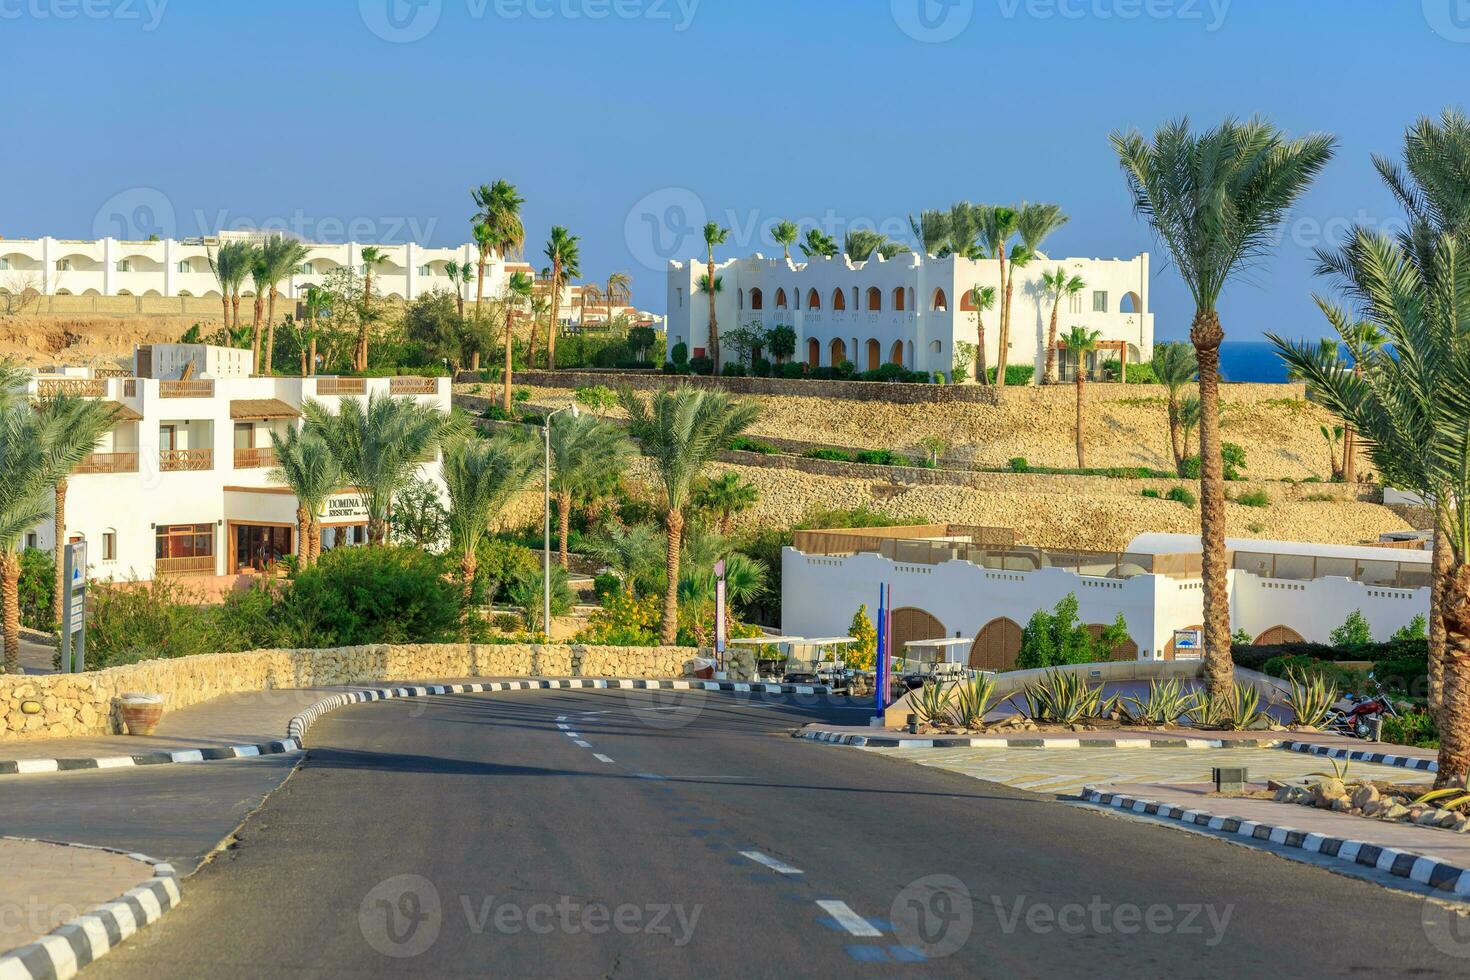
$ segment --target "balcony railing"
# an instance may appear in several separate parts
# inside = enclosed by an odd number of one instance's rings
[[[132,473],[138,472],[138,452],[126,452],[92,453],[78,465],[74,472],[80,474]]]
[[[186,471],[205,471],[213,469],[212,449],[172,450],[159,451],[159,468],[161,472]]]
[[[213,555],[176,558],[161,558],[155,559],[155,576],[166,575],[213,575],[215,571],[215,559]]]
[[[124,378],[129,377],[131,372],[127,369],[118,367],[100,367],[92,369],[95,378]]]
[[[234,448],[234,469],[253,469],[270,467],[276,465],[276,456],[274,447],[262,447],[258,448]]]
[[[316,380],[316,391],[318,395],[364,395],[366,391],[366,378],[345,378],[323,377]]]
[[[1290,581],[1307,581],[1328,577],[1344,577],[1368,586],[1411,590],[1431,587],[1432,569],[1430,563],[1414,563],[1346,558],[1235,551],[1230,562],[1234,569],[1266,578]]]
[[[133,398],[137,396],[137,379],[133,378],[124,379],[123,388],[124,397]]]
[[[435,378],[415,377],[395,377],[390,379],[389,390],[391,395],[433,394],[437,393],[437,382]]]
[[[214,396],[214,381],[210,379],[202,380],[171,380],[160,381],[159,389],[160,397],[169,398],[208,398]]]
[[[107,383],[105,379],[51,379],[38,381],[38,394],[42,397],[53,397],[57,395],[65,395],[85,397],[104,397],[107,392]]]

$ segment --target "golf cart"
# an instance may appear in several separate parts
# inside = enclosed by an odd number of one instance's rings
[[[950,681],[963,679],[970,674],[968,663],[964,658],[974,639],[958,637],[911,641],[905,645],[904,656],[893,659],[894,675],[899,678],[901,690],[910,690],[922,687],[930,680]]]
[[[756,637],[737,638],[727,641],[730,648],[751,648],[755,658],[755,679],[763,681],[779,681],[782,677],[787,659],[789,646],[794,643],[804,643],[803,638],[798,637],[765,635]]]
[[[782,679],[784,683],[827,684],[834,690],[846,689],[853,673],[846,663],[838,657],[840,648],[857,642],[852,636],[823,638],[792,638],[789,644],[788,654]]]

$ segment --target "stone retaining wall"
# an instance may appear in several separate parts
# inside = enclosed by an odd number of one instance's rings
[[[973,385],[942,385],[886,382],[834,381],[767,378],[664,375],[660,372],[522,371],[513,375],[513,383],[542,387],[573,388],[600,385],[615,389],[625,387],[643,391],[661,390],[682,384],[724,390],[737,395],[799,396],[906,404],[925,403],[960,403],[997,404],[997,389],[991,386]]]
[[[228,694],[274,689],[463,677],[604,676],[663,678],[682,676],[684,663],[698,652],[692,648],[666,647],[649,648],[570,645],[529,645],[432,644],[426,645],[376,645],[330,649],[264,650],[154,660],[79,674],[0,675],[0,741],[118,733],[113,700],[124,693],[163,694],[167,710],[175,710]]]

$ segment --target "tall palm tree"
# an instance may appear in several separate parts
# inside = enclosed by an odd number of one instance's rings
[[[638,595],[640,583],[650,585],[657,577],[653,572],[666,553],[666,538],[651,524],[636,524],[627,526],[613,524],[588,539],[587,552],[617,574],[623,585],[624,591],[632,595]]]
[[[306,568],[315,562],[320,553],[320,515],[327,498],[342,486],[342,475],[335,453],[316,428],[291,426],[282,434],[272,430],[270,434],[276,461],[267,478],[273,482],[286,484],[297,498],[297,559],[299,567]]]
[[[632,448],[619,425],[590,414],[574,415],[563,413],[552,418],[550,431],[551,477],[550,493],[557,505],[560,564],[567,568],[571,512],[575,498],[588,492],[625,469]]]
[[[473,235],[477,250],[477,284],[475,306],[475,312],[478,317],[482,308],[486,267],[493,249],[493,230],[489,224],[481,222],[474,225],[473,230]]]
[[[979,260],[986,257],[986,252],[979,240],[987,219],[989,207],[981,205],[974,205],[967,201],[961,201],[952,205],[946,217],[947,241],[941,245],[937,254],[940,258],[953,253],[972,260]]]
[[[1344,427],[1342,438],[1343,442],[1343,460],[1341,476],[1344,483],[1352,484],[1357,482],[1356,466],[1358,453],[1354,429],[1350,425]],[[1387,342],[1387,336],[1372,323],[1364,321],[1354,324],[1356,349],[1381,349]],[[1361,367],[1355,364],[1353,370],[1361,376]]]
[[[115,424],[117,409],[102,401],[67,395],[56,395],[38,402],[34,409],[42,418],[43,427],[49,431],[68,431],[77,441],[86,443],[89,454]],[[54,482],[53,525],[54,590],[53,599],[53,619],[59,630],[66,596],[64,569],[65,546],[67,542],[66,509],[69,476],[83,460],[84,456],[72,462],[61,463]]]
[[[514,322],[517,313],[528,303],[533,302],[534,292],[534,281],[529,274],[522,272],[514,272],[508,279],[504,301],[505,321],[504,344],[503,395],[502,408],[509,418],[513,410],[512,374],[513,370]]]
[[[783,248],[783,257],[789,264],[791,257],[791,246],[797,242],[800,236],[799,227],[793,222],[783,219],[773,228],[771,234],[774,241]]]
[[[551,263],[550,297],[551,301],[551,320],[548,328],[546,349],[548,370],[555,370],[555,349],[559,326],[559,310],[562,290],[566,282],[580,277],[579,237],[571,234],[564,226],[553,226],[544,251],[545,256]]]
[[[211,269],[220,287],[225,329],[239,326],[239,297],[241,285],[254,263],[253,253],[254,247],[249,242],[235,241],[222,244],[217,253],[208,253],[208,261]],[[233,303],[233,325],[231,317]]]
[[[925,256],[936,256],[951,241],[949,216],[947,212],[935,210],[923,210],[917,217],[909,215],[909,224],[912,232]]]
[[[981,385],[989,383],[986,361],[986,345],[983,318],[984,312],[995,308],[997,291],[995,286],[983,286],[977,285],[972,286],[969,295],[971,303],[974,307],[977,327],[977,344],[975,370],[977,379]]]
[[[485,267],[492,249],[498,251],[503,260],[519,256],[524,249],[525,233],[519,209],[526,202],[519,195],[515,186],[502,179],[472,190],[472,199],[478,209],[472,220],[478,252],[478,283],[476,298],[477,317],[482,305]]]
[[[1042,256],[1041,248],[1047,238],[1069,220],[1057,204],[1022,202],[1017,209],[1017,231],[1021,244],[1012,252],[1012,265],[1013,271]],[[1004,329],[1008,349],[1010,337],[1012,292],[1014,285],[1014,273],[1012,281],[1008,281],[1003,301],[1004,307]]]
[[[1182,342],[1162,342],[1155,345],[1152,360],[1153,371],[1159,382],[1165,386],[1167,391],[1167,416],[1171,449],[1175,470],[1178,475],[1184,476],[1184,460],[1189,454],[1187,450],[1187,440],[1181,440],[1182,415],[1181,410],[1181,394],[1185,386],[1194,380],[1198,370],[1198,362],[1193,346]]]
[[[501,435],[491,439],[465,439],[457,442],[445,452],[443,474],[449,501],[449,528],[450,546],[458,554],[465,620],[463,629],[467,634],[471,595],[478,567],[478,550],[493,524],[516,493],[525,487],[537,461],[533,441]]]
[[[578,317],[579,329],[585,330],[587,327],[586,312],[589,301],[595,306],[602,301],[601,292],[597,285],[592,283],[585,283],[578,291],[579,308]]]
[[[1075,443],[1078,469],[1085,469],[1085,446],[1083,430],[1086,369],[1086,357],[1096,350],[1102,332],[1079,326],[1073,326],[1066,337],[1065,342],[1069,354],[1075,357],[1076,365],[1075,378],[1076,400],[1075,429]]]
[[[845,237],[843,250],[851,261],[864,262],[869,260],[875,252],[887,260],[897,255],[910,251],[909,246],[890,240],[887,235],[876,231],[861,229],[848,231]]]
[[[606,325],[611,329],[614,319],[614,304],[631,305],[631,276],[625,272],[614,272],[609,274],[606,284],[605,300],[607,305],[607,320]]]
[[[364,272],[363,309],[354,361],[355,370],[365,372],[368,366],[369,326],[372,319],[372,280],[374,269],[387,259],[386,250],[376,246],[364,246],[361,250],[359,256]]]
[[[761,412],[757,405],[732,399],[727,393],[681,385],[674,389],[657,391],[648,402],[627,388],[620,391],[620,401],[628,416],[628,430],[650,462],[659,485],[667,535],[666,556],[666,586],[661,635],[664,645],[673,644],[677,637],[680,552],[690,491],[694,481],[731,439],[753,425]]]
[[[811,228],[807,233],[800,247],[806,257],[834,257],[838,252],[839,247],[835,239],[816,228]]]
[[[412,478],[421,461],[462,429],[464,424],[454,417],[412,400],[374,391],[365,402],[361,398],[343,397],[337,413],[310,399],[302,406],[307,426],[312,427],[332,449],[345,482],[361,497],[368,512],[368,533],[371,544],[386,543],[389,513],[394,494]]]
[[[329,294],[323,289],[314,285],[307,285],[304,300],[304,310],[306,318],[306,333],[304,339],[302,354],[302,377],[316,374],[317,346],[319,337],[318,320],[320,316],[329,307]]]
[[[1261,258],[1271,245],[1274,228],[1333,156],[1334,139],[1321,133],[1292,141],[1264,120],[1225,120],[1219,127],[1195,135],[1185,119],[1163,125],[1150,142],[1137,132],[1112,134],[1111,140],[1125,174],[1136,213],[1148,221],[1165,244],[1196,305],[1190,333],[1199,363],[1201,466],[1200,510],[1202,538],[1206,676],[1211,693],[1228,698],[1233,687],[1224,531],[1225,504],[1219,421],[1219,350],[1225,333],[1216,309],[1223,288],[1241,267]]]
[[[465,299],[463,286],[474,274],[474,267],[468,261],[462,264],[451,260],[445,264],[445,273],[454,289],[458,315],[463,320],[464,314]]]
[[[1011,239],[1016,235],[1018,215],[1014,209],[1002,206],[980,206],[977,210],[978,227],[977,232],[985,252],[999,261],[999,283],[997,297],[1000,305],[996,386],[1004,387],[1008,355],[1009,334],[1008,329],[1008,306],[1004,298],[1010,294],[1007,258]]]
[[[1063,267],[1057,266],[1055,272],[1043,272],[1043,286],[1046,293],[1052,300],[1045,364],[1044,378],[1045,384],[1055,384],[1057,380],[1056,351],[1059,310],[1061,300],[1065,297],[1075,296],[1085,288],[1085,281],[1078,275],[1069,276]]]
[[[717,288],[711,288],[708,292],[708,335],[714,375],[719,376],[722,372],[720,341],[716,310],[716,298]],[[715,267],[714,248],[727,242],[729,229],[721,227],[717,222],[707,222],[702,231],[707,250],[707,275],[709,282],[718,285]]]
[[[531,327],[526,362],[528,368],[534,368],[538,330],[549,314],[551,307],[549,297],[542,293],[537,293],[531,301]]]
[[[267,265],[267,258],[263,247],[255,247],[252,254],[252,263],[249,273],[254,290],[251,331],[252,374],[260,374],[262,343],[263,339],[262,328],[270,270]]]
[[[22,399],[17,399],[0,411],[0,611],[0,624],[4,633],[4,672],[19,672],[19,552],[25,533],[48,517],[53,509],[54,486],[93,450],[97,436],[90,426],[73,424],[67,412],[35,411]]]
[[[711,515],[716,518],[716,527],[720,535],[726,536],[730,534],[735,516],[753,507],[759,498],[759,492],[755,484],[742,480],[738,473],[732,470],[727,470],[718,476],[701,480],[695,486],[692,493],[691,502],[697,510]]]
[[[287,278],[310,257],[310,249],[300,241],[275,234],[262,246],[262,260],[269,294],[265,335],[262,373],[269,375],[273,373],[273,340],[275,320],[275,308],[280,281]]]

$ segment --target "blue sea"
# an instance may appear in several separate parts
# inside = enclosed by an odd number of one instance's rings
[[[1286,367],[1269,342],[1227,341],[1221,345],[1221,372],[1224,380],[1230,382],[1286,383],[1287,379]]]

